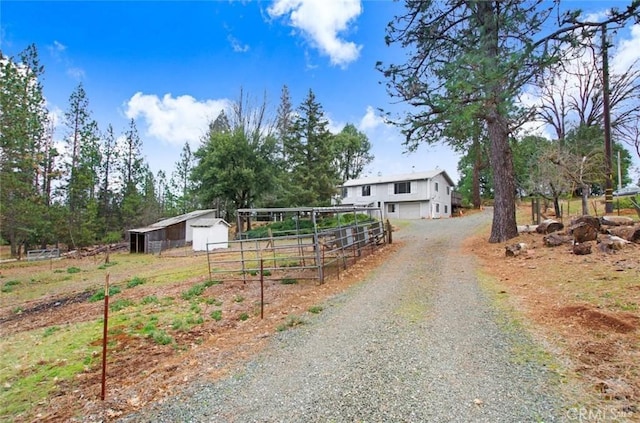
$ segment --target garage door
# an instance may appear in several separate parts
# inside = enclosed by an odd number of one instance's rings
[[[420,203],[399,203],[399,219],[420,219]]]

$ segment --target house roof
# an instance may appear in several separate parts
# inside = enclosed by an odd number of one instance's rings
[[[367,185],[383,184],[387,183],[408,181],[432,179],[440,174],[442,174],[451,186],[455,185],[452,180],[446,172],[445,170],[438,169],[427,171],[405,174],[392,175],[386,176],[374,176],[363,178],[345,181],[342,187],[349,187]]]
[[[204,210],[198,210],[194,211],[184,214],[159,221],[148,226],[147,227],[131,229],[129,232],[137,232],[139,233],[148,232],[161,229],[179,223],[184,222],[188,220],[195,219],[199,217],[210,213],[215,211],[215,209],[206,209]]]
[[[192,222],[190,226],[193,227],[210,227],[215,226],[219,224],[223,224],[227,226],[228,228],[231,225],[224,220],[220,218],[202,218],[196,220]]]

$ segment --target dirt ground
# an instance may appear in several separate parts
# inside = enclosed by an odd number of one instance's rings
[[[611,410],[610,415],[624,416],[632,421],[640,421],[640,311],[640,244],[630,244],[624,249],[607,254],[594,247],[591,255],[579,256],[572,253],[571,246],[544,247],[542,234],[522,234],[517,238],[502,244],[488,244],[482,235],[467,240],[465,248],[479,259],[485,273],[495,278],[492,287],[498,297],[503,297],[524,320],[526,325],[554,354],[567,369],[566,380],[577,382],[581,389],[577,392],[568,392],[581,407],[594,410]],[[530,249],[518,257],[505,257],[505,246],[525,242]]]
[[[488,244],[486,232],[470,238],[464,246],[465,251],[478,257],[483,273],[493,277],[491,286],[498,296],[504,296],[533,332],[566,363],[571,373],[566,376],[582,381],[596,404],[614,404],[620,410],[640,416],[637,405],[640,400],[640,245],[634,244],[612,255],[595,251],[591,256],[574,256],[567,247],[546,248],[542,243],[542,234],[524,234],[512,241],[528,243],[529,251],[517,257],[505,257],[505,244]],[[286,286],[272,280],[265,288],[265,317],[261,319],[259,313],[259,284],[236,281],[208,287],[205,294],[222,300],[226,318],[218,322],[208,320],[188,331],[171,331],[176,345],[159,345],[143,337],[132,337],[113,328],[108,361],[106,401],[100,401],[101,369],[99,365],[88,368],[71,382],[59,384],[56,393],[46,401],[35,406],[33,413],[15,421],[109,421],[179,392],[182,386],[199,378],[218,378],[228,374],[264,347],[271,336],[294,315],[303,319],[310,314],[308,309],[360,282],[402,245],[397,242],[365,257],[338,277],[331,277],[322,286],[312,280]],[[102,312],[102,302],[89,303],[85,292],[31,302],[19,315],[2,308],[0,315],[3,333],[8,334],[52,326],[100,319]],[[135,292],[124,291],[119,297],[152,295],[178,298],[188,287],[205,280],[198,278],[163,285],[161,289],[150,284],[137,287]],[[239,294],[250,300],[240,304],[232,300]],[[250,317],[243,321],[237,317],[248,311]]]
[[[229,281],[207,288],[204,295],[220,301],[225,318],[218,322],[209,319],[187,331],[166,329],[176,342],[170,345],[160,345],[147,338],[129,335],[110,325],[107,374],[106,401],[101,401],[101,364],[87,368],[71,382],[58,384],[56,392],[45,402],[37,404],[29,415],[19,416],[14,421],[62,422],[73,421],[109,421],[179,392],[182,386],[199,378],[219,378],[229,373],[249,357],[259,352],[281,326],[291,324],[291,317],[299,317],[303,322],[310,307],[319,305],[329,297],[345,290],[362,280],[401,245],[397,243],[379,248],[376,253],[367,255],[339,275],[330,276],[323,285],[314,280],[300,280],[296,285],[284,285],[276,281],[265,282],[264,319],[260,318],[260,292],[258,279],[251,282]],[[79,292],[28,302],[19,314],[13,313],[10,307],[0,307],[0,322],[3,334],[8,335],[31,330],[96,320],[103,316],[103,301],[87,302],[91,293]],[[135,290],[124,290],[116,298],[138,300],[148,295],[164,298],[172,297],[181,302],[180,295],[195,284],[203,282],[206,278],[196,278],[158,287],[151,284],[138,286]],[[102,348],[98,339],[95,343],[96,354]],[[246,298],[242,303],[233,300],[238,297]],[[67,260],[66,266],[74,266],[73,260]],[[249,317],[243,321],[240,314],[245,314]]]

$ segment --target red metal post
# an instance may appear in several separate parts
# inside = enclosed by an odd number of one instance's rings
[[[102,364],[102,381],[101,400],[105,401],[106,393],[106,374],[107,352],[108,321],[109,294],[109,280],[110,276],[107,272],[105,283],[105,290],[104,313],[103,335]]]

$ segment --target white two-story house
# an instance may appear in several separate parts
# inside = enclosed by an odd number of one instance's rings
[[[375,176],[346,181],[342,187],[341,205],[366,206],[380,207],[383,211],[385,218],[410,219],[450,217],[452,212],[451,201],[451,195],[454,185],[452,180],[444,170],[437,169],[430,171],[388,176]]]

